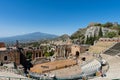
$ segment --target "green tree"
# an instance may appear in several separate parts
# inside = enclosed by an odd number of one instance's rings
[[[120,35],[120,28],[118,31],[118,35]]]
[[[47,57],[53,56],[54,55],[54,51],[53,50],[50,52],[46,52],[43,54]]]
[[[99,23],[97,23],[93,26],[101,26],[103,24]]]
[[[93,45],[94,43],[94,37],[90,36],[89,40],[89,44]]]
[[[87,36],[86,40],[86,44],[88,44],[93,45],[95,40],[95,38],[91,36],[89,37]]]
[[[106,22],[108,23],[104,24],[104,27],[112,27],[114,25],[110,22]]]
[[[52,56],[54,55],[54,51],[52,50],[53,51],[49,52],[51,57]]]
[[[46,52],[43,54],[47,57],[49,57],[51,55],[47,52]]]
[[[32,57],[32,52],[28,51],[26,54],[26,58],[29,59],[33,58]]]
[[[116,32],[109,32],[105,34],[105,37],[112,38],[116,36],[117,35]]]
[[[89,39],[88,34],[86,40],[85,44],[88,44]]]
[[[98,38],[103,37],[103,35],[102,28],[100,26],[98,37],[100,37]]]

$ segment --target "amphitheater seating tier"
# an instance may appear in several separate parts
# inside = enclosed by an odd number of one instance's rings
[[[81,67],[82,71],[85,75],[90,75],[96,72],[97,72],[97,71],[101,66],[100,62],[94,59],[94,60],[85,65]]]
[[[104,54],[110,55],[113,56],[118,55],[116,54],[120,53],[120,43],[116,43],[116,44],[104,52]]]
[[[115,42],[107,42],[99,41],[92,46],[90,46],[89,51],[91,53],[99,53],[103,52],[115,44]]]

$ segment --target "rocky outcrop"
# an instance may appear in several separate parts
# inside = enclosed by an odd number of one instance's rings
[[[99,34],[100,26],[92,26],[88,28],[87,29],[85,33],[85,39],[88,35],[88,37],[92,36],[93,38],[95,34],[97,37]],[[115,30],[108,28],[101,27],[103,35],[103,36],[108,32],[116,32],[117,34],[117,30]]]
[[[102,37],[109,37],[110,38],[112,33],[112,36],[114,32],[114,36],[113,37],[119,36],[120,34],[120,24],[119,24],[116,22],[113,23],[109,22],[108,22],[104,24],[98,23],[93,23],[93,22],[89,24],[86,28],[82,28],[73,33],[70,38],[74,41],[73,42],[81,44],[86,43],[87,37],[90,37],[91,41],[93,41],[97,40]]]

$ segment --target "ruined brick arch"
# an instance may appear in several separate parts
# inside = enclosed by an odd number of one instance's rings
[[[36,58],[43,57],[43,52],[41,50],[37,50],[36,52],[35,50],[35,54],[36,56],[35,55]]]
[[[35,50],[29,49],[31,50],[25,50],[25,56],[28,57],[26,56],[28,52],[30,52],[32,57],[31,59],[33,60],[40,57],[43,57],[43,51],[38,49],[39,50]]]
[[[39,52],[39,57],[42,57],[41,52]]]
[[[4,56],[4,61],[7,61],[8,57],[9,56]]]
[[[36,58],[39,57],[39,53],[37,51],[36,56]]]

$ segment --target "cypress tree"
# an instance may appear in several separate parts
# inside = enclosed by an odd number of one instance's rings
[[[84,43],[88,44],[93,45],[95,40],[96,40],[96,36],[94,34],[94,37],[90,36],[89,38],[87,35],[86,42]]]
[[[103,35],[102,28],[100,27],[98,36],[100,37],[98,38],[103,37]]]
[[[94,37],[90,36],[89,40],[89,44],[93,45],[94,43]]]
[[[89,38],[87,34],[86,42],[84,43],[88,44]]]
[[[119,28],[118,35],[120,35],[120,30]]]

